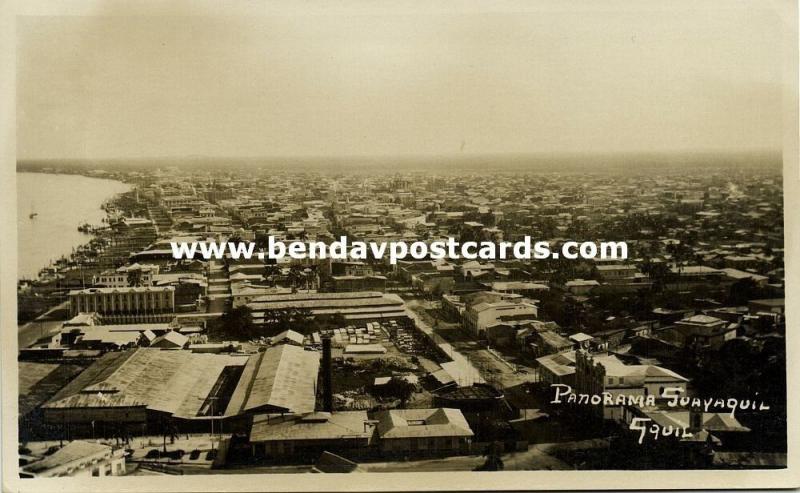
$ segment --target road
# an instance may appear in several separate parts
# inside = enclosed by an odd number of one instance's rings
[[[225,312],[231,302],[231,286],[229,276],[225,269],[224,265],[213,260],[209,262],[208,289],[208,298],[209,302],[207,308],[207,313],[220,313]]]
[[[52,308],[32,321],[18,327],[18,342],[19,348],[27,348],[33,346],[36,342],[45,337],[52,337],[60,330],[63,320],[52,320],[48,318],[55,312],[67,308],[70,303],[64,302]]]
[[[495,384],[503,388],[515,387],[524,383],[532,383],[537,381],[537,372],[528,362],[520,358],[487,350],[485,343],[476,339],[456,323],[447,321],[436,315],[438,304],[433,302],[413,298],[406,300],[406,305],[414,320],[423,332],[433,333],[450,344],[457,351],[465,357],[480,373],[487,382]]]

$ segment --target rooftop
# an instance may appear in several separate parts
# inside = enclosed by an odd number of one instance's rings
[[[369,419],[366,411],[344,411],[335,413],[319,412],[309,413],[301,416],[293,415],[286,415],[264,414],[254,416],[250,434],[250,442],[256,442],[292,440],[292,441],[315,440],[360,439],[369,439],[373,433],[372,427],[367,424]]]
[[[192,418],[198,416],[202,405],[213,389],[221,373],[228,366],[243,366],[248,359],[240,356],[194,353],[187,351],[166,351],[148,348],[139,348],[126,351],[107,353],[74,379],[42,407],[48,408],[125,407],[145,407],[149,410],[161,411],[183,418]]]
[[[383,411],[376,414],[378,421],[378,434],[382,439],[403,438],[452,437],[470,437],[474,435],[466,420],[460,410],[449,408],[440,408],[436,409],[399,409]]]
[[[315,407],[317,378],[320,363],[319,353],[305,350],[294,345],[278,345],[250,357],[245,366],[243,373],[226,409],[225,415],[234,415],[245,411],[264,410],[275,412],[286,412],[303,413],[313,411]]]

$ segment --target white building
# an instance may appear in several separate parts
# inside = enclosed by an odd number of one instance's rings
[[[495,302],[484,302],[468,307],[464,313],[464,324],[467,329],[473,332],[476,336],[481,337],[485,334],[487,327],[504,321],[526,319],[535,319],[538,315],[538,308],[531,302],[518,299],[511,301],[504,300]]]
[[[93,279],[93,284],[99,287],[116,288],[130,287],[131,274],[137,271],[140,272],[139,279],[139,286],[146,286],[152,285],[153,278],[159,271],[159,267],[155,265],[149,265],[136,263],[129,266],[122,266],[115,270],[107,270],[102,272]]]
[[[27,478],[76,477],[95,477],[124,475],[126,471],[125,464],[124,449],[114,450],[111,446],[99,443],[77,440],[68,443],[51,455],[22,467],[20,471],[20,477]]]

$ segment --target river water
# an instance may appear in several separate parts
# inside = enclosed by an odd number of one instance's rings
[[[101,225],[105,212],[100,208],[104,201],[119,193],[130,190],[130,186],[118,181],[93,178],[77,175],[48,174],[40,173],[17,173],[18,243],[18,278],[35,278],[41,269],[62,256],[68,256],[74,248],[89,241],[92,237],[77,231],[77,227],[85,222],[94,225]],[[38,213],[34,219],[29,217],[32,212]]]

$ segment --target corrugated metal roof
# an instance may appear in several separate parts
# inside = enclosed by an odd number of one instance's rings
[[[281,416],[259,415],[254,417],[249,439],[253,442],[265,441],[302,440],[369,439],[373,433],[373,428],[365,424],[368,420],[367,411],[348,411],[333,413],[315,413],[305,416]]]
[[[230,355],[208,354],[185,351],[166,351],[148,348],[141,348],[121,353],[109,353],[85,371],[46,404],[46,408],[114,407],[127,406],[145,406],[150,410],[162,411],[183,418],[192,418],[197,416],[200,409],[223,370],[227,366],[240,366],[245,364],[245,358]]]
[[[305,350],[294,345],[278,345],[270,348],[260,355],[250,383],[240,379],[240,385],[248,385],[243,406],[243,411],[252,411],[261,408],[287,412],[302,413],[313,411],[316,403],[316,385],[320,362],[319,353]],[[241,392],[238,388],[233,392],[237,398],[241,398]]]

